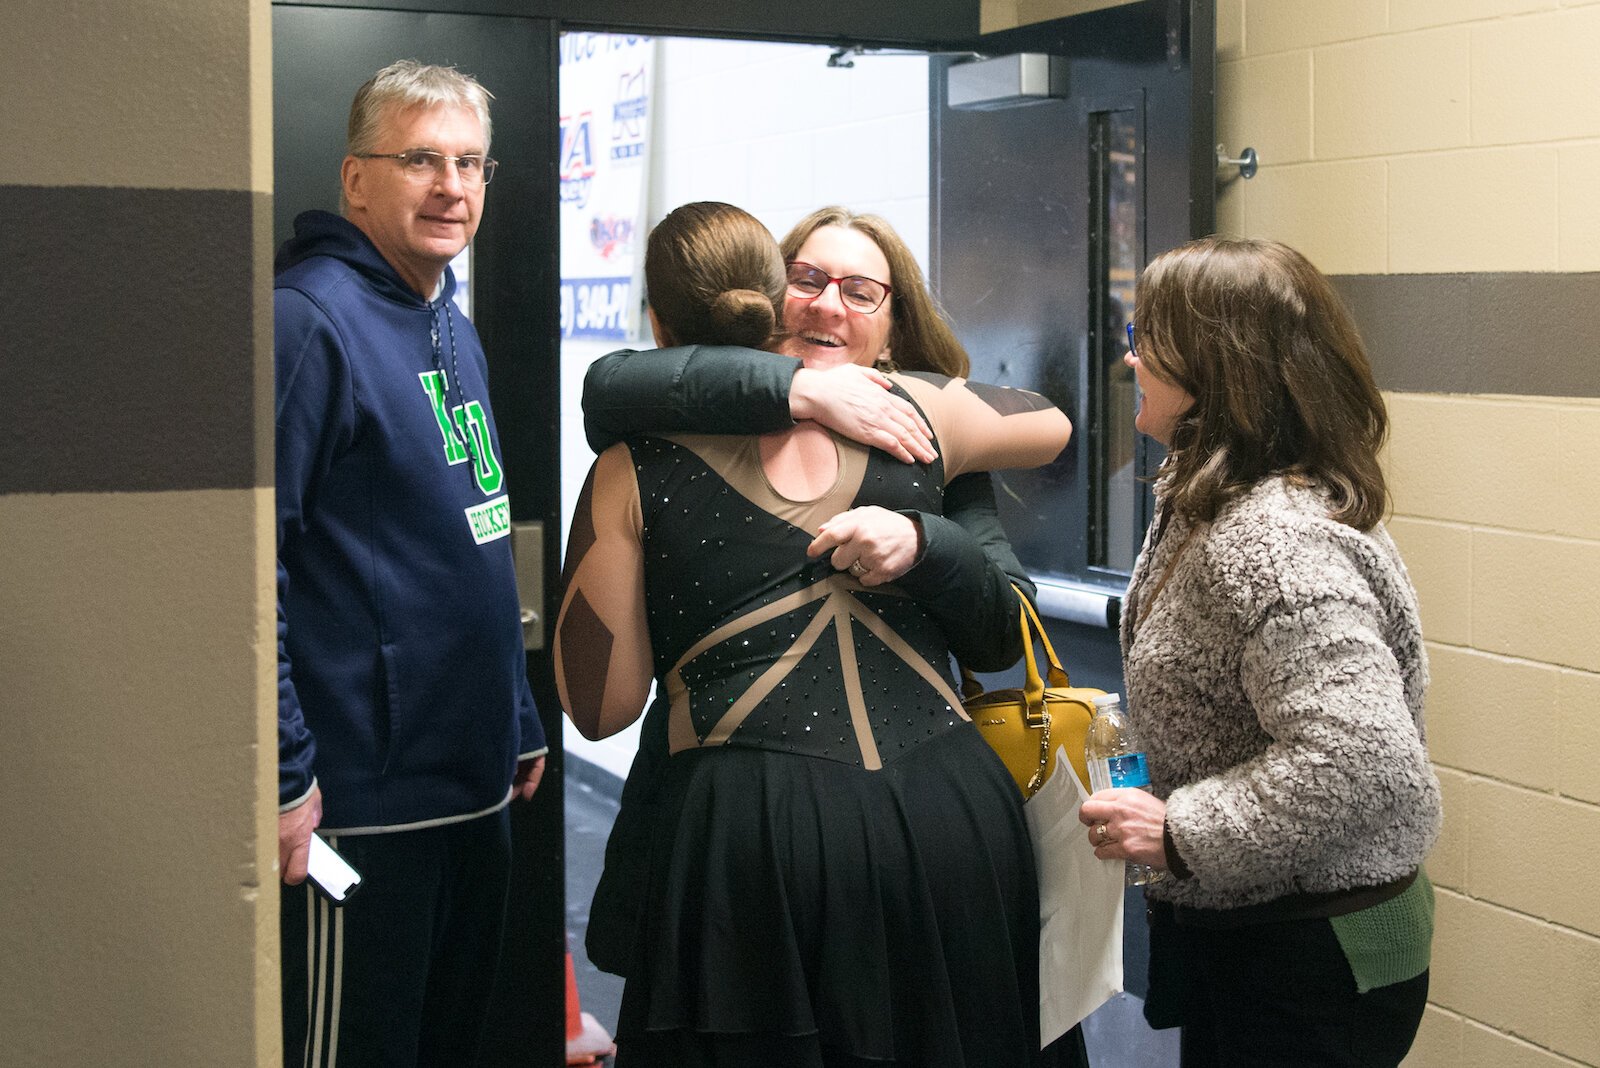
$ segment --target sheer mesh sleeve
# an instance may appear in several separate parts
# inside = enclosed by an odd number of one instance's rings
[[[554,658],[557,686],[564,707],[581,732],[588,738],[602,738],[624,728],[641,714],[652,682],[652,651],[645,612],[641,514],[636,480],[628,448],[620,445],[606,450],[593,465],[574,514],[563,572],[563,598],[555,629]]]
[[[1058,457],[1071,435],[1071,423],[1063,412],[1042,395],[1028,391],[987,385],[928,373],[898,373],[894,378],[924,411],[934,429],[944,463],[947,481],[965,472],[1041,466]]]

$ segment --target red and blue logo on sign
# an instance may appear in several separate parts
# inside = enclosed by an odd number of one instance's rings
[[[560,190],[560,200],[564,203],[572,203],[581,207],[586,205],[595,171],[591,134],[592,112],[583,112],[575,117],[565,116],[561,117]]]

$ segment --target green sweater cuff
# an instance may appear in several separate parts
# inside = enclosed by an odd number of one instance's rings
[[[1351,967],[1359,993],[1409,980],[1429,968],[1434,921],[1434,890],[1424,871],[1420,871],[1411,886],[1395,897],[1369,908],[1330,918],[1336,936]]]

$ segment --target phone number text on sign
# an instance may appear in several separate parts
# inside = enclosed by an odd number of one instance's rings
[[[603,338],[622,339],[626,337],[629,303],[631,299],[631,279],[626,278],[566,280],[561,284],[561,329],[563,338]]]

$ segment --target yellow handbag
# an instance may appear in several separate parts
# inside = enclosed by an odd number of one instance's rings
[[[962,667],[963,706],[987,743],[997,752],[1016,782],[1025,800],[1038,791],[1055,770],[1057,746],[1064,746],[1072,766],[1087,790],[1090,786],[1084,750],[1088,727],[1093,715],[1093,698],[1106,692],[1098,689],[1071,686],[1034,608],[1018,590],[1026,675],[1023,688],[985,691],[970,671]],[[1034,651],[1035,637],[1044,647],[1048,678],[1041,678]]]

